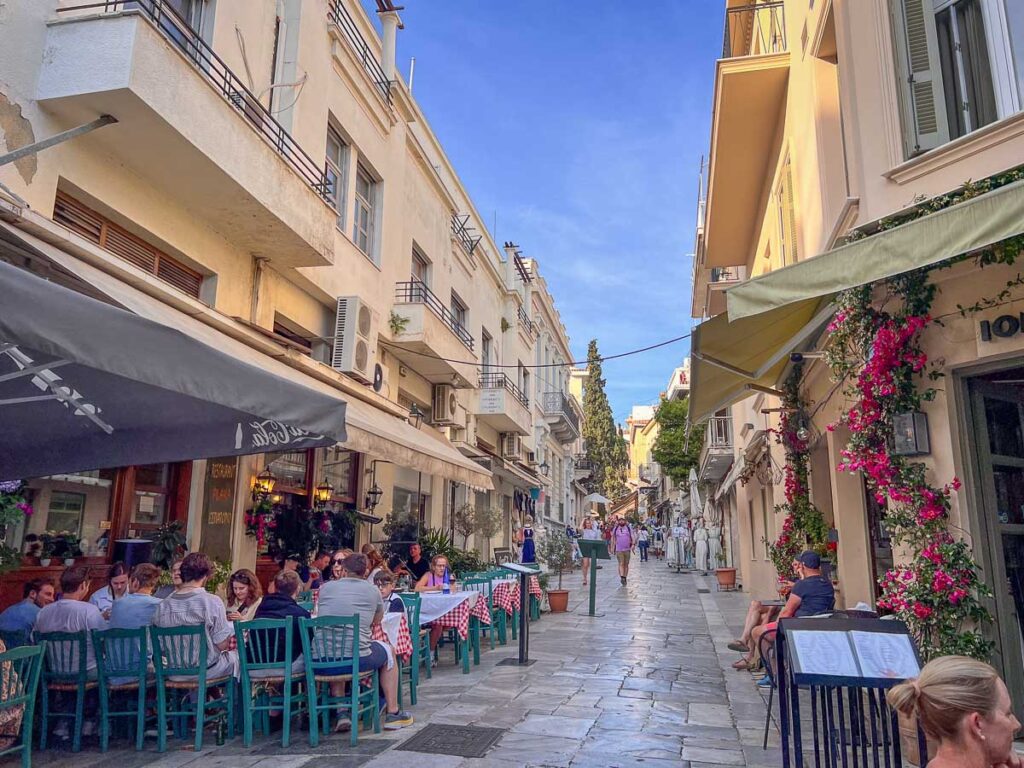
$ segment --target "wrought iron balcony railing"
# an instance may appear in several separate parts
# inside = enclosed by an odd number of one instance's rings
[[[268,110],[178,12],[169,0],[107,0],[105,1],[56,8],[56,13],[67,14],[82,10],[92,13],[119,13],[125,11],[136,11],[149,21],[162,36],[192,62],[197,72],[207,80],[215,89],[317,194],[329,201],[328,183],[324,166],[314,161]]]
[[[755,2],[748,5],[728,8],[726,15],[722,58],[730,58],[781,53],[787,51],[784,5],[783,0],[774,0],[770,2]]]
[[[504,389],[510,393],[524,406],[529,406],[529,399],[522,389],[504,373],[487,372],[480,374],[479,385],[480,389]]]
[[[744,269],[741,267],[715,267],[710,270],[710,283],[718,283],[737,282],[743,280]]]
[[[405,282],[396,283],[395,294],[395,303],[416,304],[423,304],[451,330],[468,349],[473,350],[475,342],[473,337],[459,321],[449,308],[444,305],[425,283],[415,280]]]
[[[517,312],[519,323],[531,334],[533,334],[535,329],[534,323],[522,306],[519,306]]]
[[[386,75],[381,64],[374,55],[369,45],[355,23],[349,11],[345,8],[343,0],[332,0],[328,12],[328,20],[339,28],[351,46],[369,76],[375,83],[387,102],[391,104],[391,90],[392,82]]]
[[[544,393],[542,402],[544,411],[546,415],[550,415],[564,417],[578,434],[579,428],[579,420],[566,395],[561,392],[556,391]]]

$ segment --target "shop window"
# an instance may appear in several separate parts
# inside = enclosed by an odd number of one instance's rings
[[[167,521],[173,481],[171,464],[155,464],[135,467],[134,499],[132,505],[131,527],[129,533],[133,536],[147,530],[152,530],[162,525]]]
[[[68,531],[76,535],[80,535],[86,497],[85,494],[71,492],[57,491],[52,494],[49,507],[48,525],[54,530],[63,531]]]
[[[396,486],[393,490],[393,496],[392,513],[397,517],[407,515],[419,520],[420,528],[424,527],[426,522],[425,518],[430,506],[430,494],[421,493]]]
[[[336,446],[326,449],[323,466],[323,472],[327,480],[334,488],[334,501],[346,503],[355,503],[357,474],[356,470],[358,453]]]
[[[309,451],[295,451],[293,452],[276,452],[266,454],[266,466],[276,478],[275,494],[289,494],[308,495],[308,483]]]
[[[27,497],[35,510],[21,534],[19,543],[27,554],[40,534],[49,533],[57,535],[66,533],[79,537],[83,555],[87,557],[102,557],[107,554],[111,528],[112,496],[118,469],[107,469],[56,475],[27,480]]]

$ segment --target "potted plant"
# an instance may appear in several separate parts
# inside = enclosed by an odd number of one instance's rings
[[[83,552],[81,548],[81,540],[78,535],[68,532],[62,532],[59,538],[62,543],[63,564],[67,567],[73,566],[76,558],[83,556]]]
[[[150,554],[150,561],[166,571],[170,569],[175,559],[184,552],[186,540],[183,531],[183,523],[179,521],[173,521],[159,527],[154,534],[152,539],[153,543]]]
[[[726,557],[724,552],[719,552],[717,556],[718,564],[715,571],[716,578],[719,586],[719,590],[733,590],[736,586],[736,567],[726,567]]]
[[[45,532],[39,536],[39,562],[42,567],[46,567],[50,566],[56,547],[56,537],[49,532]]]
[[[549,605],[552,613],[563,612],[567,610],[569,591],[562,589],[562,574],[571,558],[572,548],[572,543],[568,537],[561,533],[550,533],[543,538],[538,555],[539,559],[547,564],[549,568],[557,569],[558,585],[557,589],[549,589],[547,593]]]

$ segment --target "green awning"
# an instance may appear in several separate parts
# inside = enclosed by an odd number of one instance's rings
[[[804,302],[817,302],[843,290],[885,279],[980,249],[1024,232],[1024,181],[1018,181],[950,207],[769,273],[736,286],[726,292],[728,315],[734,327],[739,320]],[[737,327],[736,336],[744,335]]]

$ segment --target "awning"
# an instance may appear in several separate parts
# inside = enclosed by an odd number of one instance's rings
[[[727,291],[728,314],[735,328],[738,321],[779,308],[804,309],[843,290],[885,279],[980,249],[1024,232],[1024,181],[1018,181],[953,206],[839,247],[814,257],[745,282]],[[758,317],[760,323],[773,322],[769,317]]]
[[[789,361],[790,353],[822,329],[833,313],[831,305],[820,306],[822,302],[814,300],[780,308],[768,314],[730,322],[728,313],[722,314],[701,324],[694,330],[691,342],[691,373],[690,418],[693,423],[700,423],[718,411],[748,396],[753,392],[769,390],[776,387]]]
[[[3,438],[0,442],[0,478],[10,479],[119,466],[322,446],[345,441],[346,402],[336,396],[321,393],[239,361],[176,330],[61,286],[7,263],[0,262],[0,416]]]
[[[307,374],[228,335],[194,316],[181,311],[56,247],[27,233],[0,222],[0,226],[22,242],[136,315],[175,330],[193,341],[220,351],[223,355],[278,378],[297,383],[298,393],[312,392],[335,401],[344,394],[326,382]],[[420,429],[355,397],[346,399],[345,429],[338,439],[345,447],[394,464],[486,490],[493,489],[490,473],[463,455],[442,436],[425,426]],[[301,405],[302,397],[292,396],[293,408]],[[213,311],[203,307],[197,314]],[[272,447],[250,453],[276,449]]]

